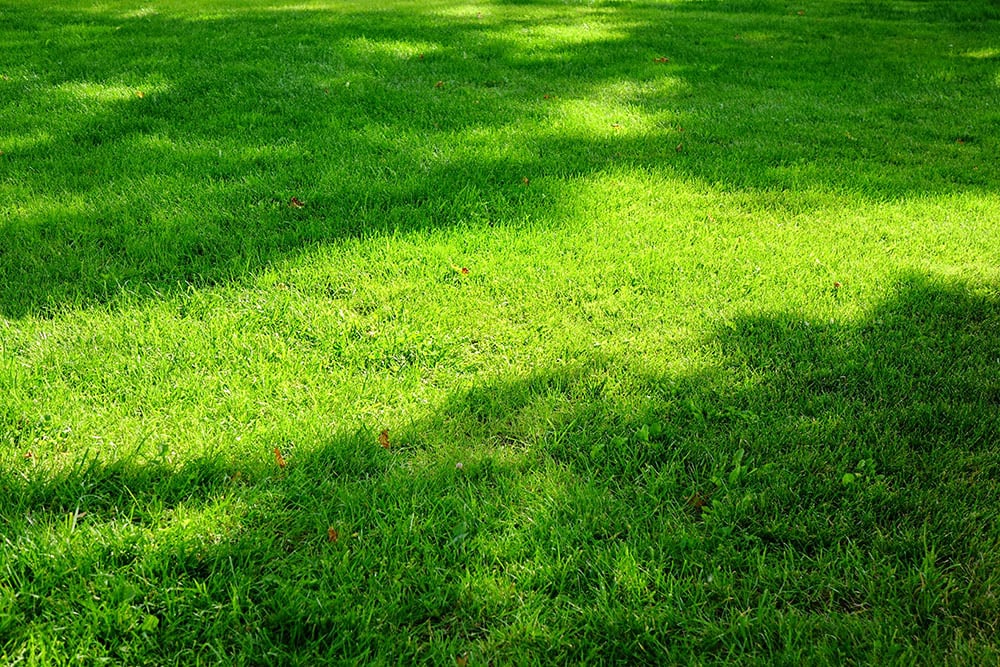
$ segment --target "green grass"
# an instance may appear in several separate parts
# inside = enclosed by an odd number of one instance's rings
[[[428,1],[0,0],[0,505],[0,662],[7,664],[646,664],[993,664],[1000,656],[1000,8],[979,0]]]

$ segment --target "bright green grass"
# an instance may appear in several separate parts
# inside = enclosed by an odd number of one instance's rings
[[[0,662],[11,664],[128,664],[531,663],[993,664],[1000,655],[1000,8],[985,0],[527,1],[152,0],[148,2],[0,0]]]

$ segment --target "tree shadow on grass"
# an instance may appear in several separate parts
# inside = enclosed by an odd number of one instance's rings
[[[373,432],[346,435],[285,450],[288,467],[278,468],[268,451],[259,460],[204,459],[176,469],[143,463],[85,464],[57,479],[28,481],[15,470],[0,475],[0,504],[11,527],[4,530],[8,582],[31,595],[6,599],[0,643],[13,655],[54,618],[96,614],[104,625],[87,635],[100,656],[188,656],[252,663],[306,664],[334,656],[391,661],[448,661],[468,650],[482,662],[534,659],[562,662],[757,659],[877,661],[947,655],[970,659],[997,654],[1000,476],[1000,305],[999,288],[914,275],[902,280],[896,296],[853,324],[822,324],[791,314],[745,317],[715,334],[725,363],[695,375],[662,378],[586,352],[564,366],[458,393],[425,421],[392,432],[390,450],[379,448]]]
[[[560,223],[560,183],[624,165],[729,191],[774,192],[815,189],[877,199],[991,189],[996,181],[992,102],[1000,96],[991,59],[967,56],[988,46],[993,12],[980,8],[932,22],[912,15],[859,18],[849,2],[800,17],[780,3],[620,4],[492,4],[483,11],[442,12],[442,6],[381,11],[331,11],[255,6],[185,15],[142,11],[6,7],[3,38],[9,45],[0,120],[5,126],[0,257],[0,314],[13,318],[110,300],[125,292],[153,298],[189,285],[224,284],[315,244],[388,232],[489,224]],[[567,115],[598,114],[567,131]]]

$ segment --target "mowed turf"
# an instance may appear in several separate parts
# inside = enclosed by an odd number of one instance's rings
[[[980,0],[372,1],[0,0],[0,662],[13,665],[624,664],[993,664],[1000,658],[1000,7]]]

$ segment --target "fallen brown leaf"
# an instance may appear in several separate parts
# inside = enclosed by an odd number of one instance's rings
[[[694,492],[686,501],[686,505],[694,514],[696,518],[700,518],[705,508],[709,502],[709,497],[698,492]]]

